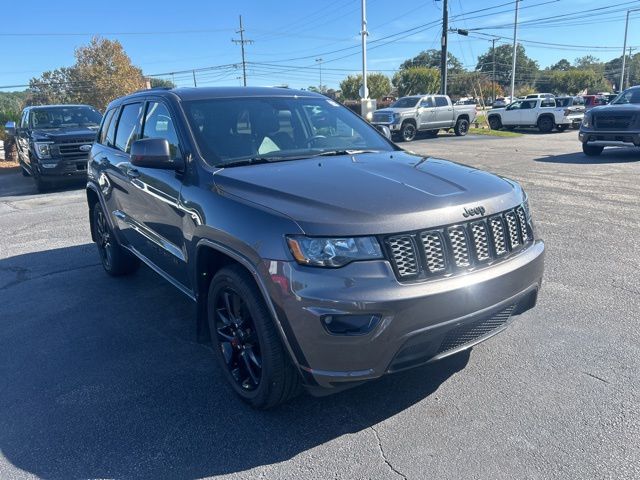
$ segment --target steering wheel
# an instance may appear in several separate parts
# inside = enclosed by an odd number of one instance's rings
[[[320,139],[324,139],[328,138],[324,135],[313,135],[307,142],[307,146],[310,148],[314,142]]]

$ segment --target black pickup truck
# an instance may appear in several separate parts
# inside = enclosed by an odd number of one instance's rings
[[[33,176],[39,192],[45,191],[57,184],[71,180],[86,180],[86,169],[88,154],[95,139],[97,129],[103,116],[93,107],[86,105],[47,105],[26,107],[23,111],[18,125],[8,124],[6,130],[9,135],[15,135],[19,162],[25,176]]]

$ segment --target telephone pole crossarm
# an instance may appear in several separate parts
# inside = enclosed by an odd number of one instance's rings
[[[243,27],[241,14],[239,18],[240,24],[240,29],[235,32],[240,34],[240,40],[232,39],[232,42],[241,46],[242,61],[243,77],[243,85],[246,86],[247,84],[246,68],[245,51],[245,45],[254,43],[253,40],[249,40],[244,38],[244,33],[245,31]]]

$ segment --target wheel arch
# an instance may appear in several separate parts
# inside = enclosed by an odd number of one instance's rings
[[[470,122],[470,118],[468,114],[465,113],[458,116],[456,120],[456,124],[459,120],[468,120],[466,121]]]
[[[291,361],[307,384],[315,384],[313,378],[300,366],[308,364],[287,323],[283,319],[284,314],[271,299],[266,285],[259,273],[257,267],[244,255],[224,245],[209,239],[202,239],[197,242],[195,253],[195,283],[197,307],[197,334],[199,342],[208,342],[210,337],[207,315],[207,309],[208,291],[211,280],[218,270],[229,265],[239,265],[245,269],[253,279],[268,309],[272,319]]]

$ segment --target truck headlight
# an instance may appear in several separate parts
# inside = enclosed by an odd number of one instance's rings
[[[50,145],[54,142],[35,142],[34,144],[36,156],[40,159],[46,159],[51,158],[51,156]]]
[[[373,237],[324,238],[300,236],[289,236],[286,241],[295,259],[299,264],[322,267],[341,267],[353,261],[379,259],[383,258],[380,246],[377,240]]]
[[[395,113],[394,112],[393,117],[394,122],[397,122],[401,117],[402,116],[401,113]]]
[[[582,121],[582,126],[586,128],[590,128],[592,125],[592,117],[590,113],[585,113],[585,114]]]

